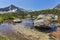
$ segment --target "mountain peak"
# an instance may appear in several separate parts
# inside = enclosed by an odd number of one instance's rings
[[[12,3],[10,6],[7,6],[12,9],[19,8],[14,5]]]
[[[14,6],[12,3],[10,6]]]
[[[22,13],[27,11],[26,10],[22,8],[16,7],[15,5],[11,4],[10,6],[2,8],[0,8],[0,13],[5,13],[10,12],[14,12],[14,13],[18,12]]]
[[[17,7],[15,5],[11,4],[10,7]]]

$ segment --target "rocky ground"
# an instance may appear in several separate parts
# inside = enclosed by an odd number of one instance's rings
[[[25,38],[29,40],[50,40],[49,33],[40,32],[34,29],[25,28],[23,25],[16,25],[14,26],[16,30],[16,31],[24,35]]]
[[[35,29],[31,29],[26,27],[23,25],[18,24],[16,25],[12,25],[12,28],[10,29],[5,30],[1,31],[0,29],[0,36],[5,37],[10,39],[6,39],[9,40],[54,40],[49,38],[51,38],[49,35],[49,33],[41,32]]]

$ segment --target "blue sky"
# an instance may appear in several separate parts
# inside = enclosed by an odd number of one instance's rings
[[[58,4],[60,3],[60,0],[0,0],[0,8],[6,7],[12,4],[18,7],[28,10],[41,10],[49,8],[53,8],[54,7]]]

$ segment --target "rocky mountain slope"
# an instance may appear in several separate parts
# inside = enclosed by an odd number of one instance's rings
[[[13,13],[17,12],[24,13],[22,12],[27,12],[25,9],[14,6],[16,5],[11,5],[9,6],[4,8],[0,8],[0,12],[15,12]]]
[[[60,10],[60,4],[57,5],[57,6],[52,9],[55,9]]]

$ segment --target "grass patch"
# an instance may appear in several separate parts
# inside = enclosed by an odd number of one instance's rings
[[[0,36],[0,40],[13,40],[11,38],[1,37]]]

